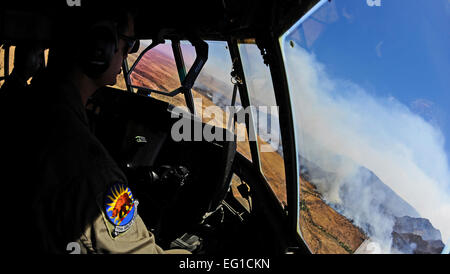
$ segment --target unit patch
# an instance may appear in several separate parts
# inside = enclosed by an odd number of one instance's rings
[[[114,226],[114,230],[111,232],[113,237],[115,237],[124,232],[128,230],[132,225],[137,215],[137,210],[138,202],[133,196],[128,186],[122,183],[116,183],[109,189],[104,198],[104,212],[109,222]]]

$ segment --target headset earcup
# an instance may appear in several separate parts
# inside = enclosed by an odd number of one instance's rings
[[[84,72],[89,78],[99,78],[101,74],[107,70],[113,55],[117,49],[117,34],[115,28],[110,24],[104,22],[94,25],[90,29],[85,40],[86,42],[83,47],[81,59],[82,63],[81,65]]]

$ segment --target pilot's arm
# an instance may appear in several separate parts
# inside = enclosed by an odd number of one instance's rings
[[[80,131],[67,127],[67,131],[62,127],[55,134],[61,138],[51,138],[53,144],[42,159],[44,163],[43,169],[45,180],[45,187],[41,188],[41,208],[35,208],[38,212],[37,216],[52,216],[46,222],[36,221],[44,225],[41,229],[48,246],[55,246],[60,250],[65,250],[67,245],[74,241],[80,244],[80,253],[135,253],[158,254],[168,253],[183,254],[190,254],[185,250],[171,250],[165,251],[155,243],[155,237],[147,228],[139,215],[139,202],[134,195],[133,190],[127,187],[127,179],[97,139],[84,135],[83,127]],[[62,116],[64,122],[71,122],[66,120],[69,115]],[[55,215],[48,215],[48,211],[55,211]]]
[[[163,254],[164,250],[155,243],[155,239],[152,233],[149,232],[139,215],[136,216],[133,224],[124,232],[114,236],[114,231],[108,219],[102,212],[86,229],[79,239],[81,249],[81,253],[133,253],[156,254]]]
[[[156,244],[154,235],[148,230],[138,213],[138,206],[139,202],[133,195],[132,191],[124,183],[117,183],[110,186],[106,192],[98,196],[96,200],[99,210],[98,216],[84,231],[79,240],[82,253],[127,253],[160,254],[190,254],[189,251],[181,249],[164,250]]]
[[[132,253],[155,254],[165,254],[169,253],[176,254],[190,254],[189,251],[180,249],[164,251],[155,241],[155,237],[148,229],[139,215],[139,201],[134,195],[133,191],[129,188],[125,181],[118,179],[123,175],[117,170],[113,170],[113,173],[119,173],[120,175],[113,174],[109,175],[111,171],[107,171],[106,177],[112,179],[112,183],[96,196],[95,200],[97,213],[95,218],[86,228],[79,239],[82,253]]]

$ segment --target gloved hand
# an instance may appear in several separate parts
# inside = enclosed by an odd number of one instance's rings
[[[200,252],[203,246],[203,239],[195,235],[187,233],[185,233],[185,234],[171,242],[170,244],[170,248],[173,249],[184,249],[189,251],[195,254]]]
[[[188,168],[181,166],[172,166],[164,165],[156,168],[148,167],[139,167],[128,169],[126,173],[130,183],[135,187],[137,192],[146,193],[151,196],[153,200],[157,200],[164,204],[169,203],[175,198],[179,191],[188,180],[190,174]]]

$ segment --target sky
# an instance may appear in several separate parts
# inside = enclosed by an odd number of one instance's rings
[[[283,51],[298,129],[297,136],[300,153],[344,178],[354,177],[357,164],[369,169],[402,198],[414,207],[423,218],[427,218],[441,232],[444,244],[450,237],[450,168],[449,164],[450,148],[450,79],[450,31],[450,0],[398,0],[394,1],[380,0],[381,6],[368,6],[366,0],[334,0],[328,2],[300,24],[295,25],[284,37]],[[335,183],[324,197],[334,203],[339,203],[339,181]],[[335,154],[350,160],[344,163],[332,160]],[[379,218],[379,228],[387,221]],[[375,214],[371,211],[358,215]]]
[[[320,12],[307,22],[308,26],[303,27],[306,31],[291,35],[299,40],[300,44],[316,55],[319,61],[323,61],[327,67],[327,71],[332,77],[350,79],[365,88],[368,92],[383,96],[392,96],[440,128],[448,141],[450,137],[450,115],[448,108],[450,101],[450,31],[450,0],[399,0],[393,1],[381,0],[381,6],[368,6],[365,0],[342,1],[336,0],[331,2],[332,8],[326,8],[327,12]],[[447,154],[450,155],[450,140],[445,145]]]

